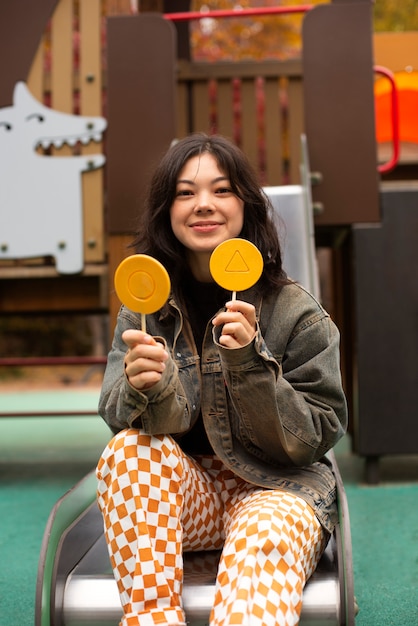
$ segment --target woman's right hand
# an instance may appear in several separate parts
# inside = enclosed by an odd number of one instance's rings
[[[138,390],[143,390],[148,389],[159,381],[165,368],[165,362],[168,358],[168,354],[163,345],[155,341],[153,337],[142,331],[131,329],[126,331],[122,334],[122,338],[128,347],[124,360],[125,370],[126,375],[130,384]]]

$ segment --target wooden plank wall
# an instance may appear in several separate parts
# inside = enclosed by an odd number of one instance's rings
[[[34,96],[41,101],[46,100],[52,108],[68,113],[78,113],[85,116],[103,116],[102,53],[102,39],[103,29],[101,0],[90,0],[86,2],[75,2],[71,0],[61,0],[57,6],[50,25],[41,42],[28,78],[28,85]],[[104,172],[102,168],[83,174],[84,231],[84,254],[85,264],[105,262],[104,203]],[[103,145],[92,141],[89,145],[76,148],[83,154],[103,152]],[[57,156],[73,153],[69,145],[53,150]]]
[[[299,181],[299,138],[303,129],[302,114],[302,86],[300,61],[284,62],[255,62],[206,64],[180,61],[178,75],[178,137],[194,131],[217,132],[234,138],[246,152],[260,174],[263,184],[293,183]],[[29,87],[37,98],[44,99],[55,109],[87,115],[106,115],[104,94],[106,79],[106,68],[102,66],[105,53],[105,17],[132,13],[132,2],[128,0],[60,0],[38,50],[28,79]],[[87,263],[103,262],[105,255],[105,236],[103,224],[103,169],[84,175],[85,225],[85,258]],[[97,145],[93,144],[82,148],[84,154],[97,150]],[[61,154],[70,149],[65,147],[59,150]]]
[[[303,128],[301,62],[257,62],[208,64],[180,61],[178,65],[177,138],[194,131],[218,132],[234,139],[248,155],[259,174],[261,183],[273,185],[299,182],[299,139]],[[36,98],[57,110],[89,116],[106,116],[106,16],[136,13],[136,3],[131,0],[60,0],[41,41],[27,80],[29,88]],[[22,259],[0,263],[0,278],[2,285],[0,312],[8,314],[38,310],[43,311],[109,310],[109,238],[106,232],[106,187],[105,168],[83,174],[84,226],[84,249],[85,269],[79,277],[59,276],[47,259]],[[75,148],[86,154],[99,151],[106,153],[105,138],[103,146],[95,144]],[[121,242],[114,244],[122,256],[126,255],[126,243],[131,234],[121,234]],[[72,149],[65,146],[54,150],[57,155],[71,153]]]
[[[218,132],[231,138],[245,151],[259,175],[261,183],[266,185],[295,184],[299,182],[300,148],[300,137],[303,130],[303,119],[301,62],[297,60],[285,62],[256,62],[204,64],[183,61],[179,63],[178,82],[178,134],[180,138],[191,132]]]

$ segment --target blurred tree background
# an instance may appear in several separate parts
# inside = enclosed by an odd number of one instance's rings
[[[407,31],[414,31],[418,30],[418,4],[417,0],[376,0],[374,7],[374,28],[375,32],[389,32],[394,31],[398,32]]]
[[[194,60],[212,62],[221,60],[226,61],[274,59],[281,60],[299,56],[301,48],[301,27],[304,13],[295,13],[284,15],[270,15],[262,17],[239,17],[216,19],[208,17],[191,22],[190,26],[192,55]],[[204,12],[211,10],[235,10],[238,14],[242,9],[261,7],[291,7],[297,4],[306,5],[324,4],[329,0],[314,0],[306,2],[295,2],[295,0],[241,0],[235,3],[228,0],[191,0],[191,10]]]
[[[303,18],[302,14],[276,16],[221,19],[203,18],[191,23],[191,46],[194,60],[213,62],[219,60],[232,61],[250,59],[287,59],[299,56],[301,51],[301,26]],[[418,0],[376,0],[373,7],[374,23],[374,32],[391,31],[409,31],[418,30]],[[242,0],[232,3],[228,0],[191,0],[190,10],[199,11],[234,9],[238,12],[243,8],[306,5],[326,4],[330,0],[313,0],[304,2],[296,0]]]

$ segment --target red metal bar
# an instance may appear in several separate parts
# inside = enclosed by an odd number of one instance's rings
[[[95,365],[106,364],[108,358],[104,356],[88,356],[80,357],[74,356],[76,357],[10,357],[0,358],[0,366],[13,367],[53,366],[70,365]]]
[[[391,87],[391,103],[392,139],[392,158],[387,162],[378,166],[379,173],[386,173],[394,169],[399,162],[400,148],[399,119],[399,113],[398,94],[394,74],[388,69],[382,66],[374,66],[374,72],[380,74],[389,80]]]
[[[196,11],[172,13],[163,14],[164,18],[173,21],[185,21],[198,20],[206,18],[232,18],[273,15],[300,13],[304,13],[312,9],[316,5],[297,5],[295,6],[265,7],[251,8],[245,8],[238,10],[223,10],[201,11]]]

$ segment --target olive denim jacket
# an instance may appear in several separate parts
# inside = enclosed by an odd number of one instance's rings
[[[336,520],[336,491],[334,478],[325,455],[345,433],[347,422],[347,406],[341,383],[339,353],[339,332],[329,316],[313,296],[297,284],[288,284],[262,300],[251,289],[241,297],[256,306],[258,325],[256,337],[251,344],[237,349],[224,348],[218,341],[220,329],[208,323],[200,359],[188,324],[172,298],[162,311],[147,316],[147,333],[163,339],[170,356],[160,381],[147,391],[138,391],[130,385],[124,373],[124,356],[127,349],[120,335],[128,328],[141,329],[141,317],[122,306],[119,313],[113,344],[109,356],[99,403],[99,412],[115,433],[127,427],[142,428],[147,434],[171,434],[181,443],[181,433],[187,432],[196,421],[201,411],[209,440],[215,452],[228,468],[247,481],[266,488],[282,489],[297,494],[310,504],[322,525],[331,533]]]

